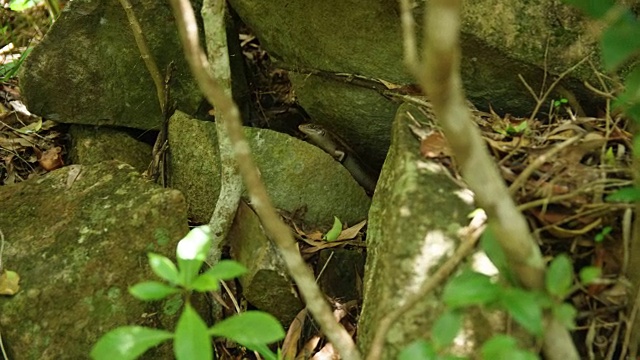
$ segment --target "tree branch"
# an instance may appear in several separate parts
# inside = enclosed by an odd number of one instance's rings
[[[170,0],[185,53],[195,78],[208,101],[221,113],[234,149],[240,172],[245,182],[253,206],[261,220],[267,234],[277,246],[312,315],[321,327],[325,334],[344,359],[360,359],[360,355],[348,332],[334,319],[331,309],[315,281],[312,273],[302,258],[290,230],[281,220],[272,204],[262,183],[250,153],[250,148],[245,138],[238,109],[229,95],[225,93],[208,73],[208,62],[199,44],[197,24],[194,13],[189,0]]]

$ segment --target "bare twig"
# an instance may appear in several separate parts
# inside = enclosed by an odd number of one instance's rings
[[[422,47],[424,64],[410,63],[410,68],[431,100],[434,112],[461,168],[461,173],[475,194],[478,205],[484,209],[488,217],[488,224],[493,231],[509,262],[509,266],[522,284],[528,289],[543,289],[545,267],[539,248],[530,233],[525,219],[518,211],[482,139],[479,129],[473,124],[472,116],[465,102],[460,75],[460,50],[459,43],[461,0],[430,0],[425,11],[424,42]],[[578,360],[579,356],[566,329],[554,319],[549,319],[545,333],[544,352],[548,359]],[[560,79],[575,66],[559,77]],[[560,80],[556,80],[551,88]],[[538,109],[542,102],[538,101]]]
[[[155,87],[161,111],[164,113],[165,107],[165,100],[163,83],[163,78],[155,61],[148,47],[140,25],[132,9],[132,6],[129,0],[119,0],[120,3],[126,14],[133,33],[134,37],[142,58],[153,80]]]
[[[4,235],[1,229],[0,230],[0,274],[2,274],[3,270],[3,262],[2,257],[3,259],[3,253],[5,241]]]
[[[0,334],[0,350],[2,354],[3,358],[1,359],[5,360],[9,360],[9,358],[6,352],[3,341],[1,333]]]
[[[529,179],[530,175],[534,173],[537,169],[545,163],[549,161],[557,154],[564,149],[582,139],[586,133],[582,133],[572,137],[555,146],[551,149],[542,155],[538,157],[525,168],[513,182],[509,188],[510,195],[512,195]]]
[[[314,280],[313,275],[302,258],[290,230],[282,221],[275,210],[260,178],[250,153],[249,146],[245,138],[240,119],[239,110],[232,100],[208,73],[209,66],[205,55],[200,47],[197,24],[191,4],[188,0],[170,0],[186,56],[195,78],[206,97],[222,115],[233,146],[238,164],[253,205],[268,235],[278,247],[291,275],[305,300],[309,310],[335,348],[339,351],[343,359],[360,359],[360,355],[352,339],[346,331],[334,318],[331,309]]]
[[[242,180],[239,173],[231,142],[225,126],[227,119],[220,109],[216,107],[215,111],[218,152],[220,163],[220,191],[215,208],[210,219],[209,224],[214,235],[213,244],[207,258],[207,263],[214,266],[219,260],[222,253],[222,246],[232,225],[240,200],[242,192]],[[227,43],[226,20],[226,6],[224,1],[212,0],[204,0],[202,7],[202,14],[205,36],[208,48],[208,60],[210,65],[210,72],[218,85],[219,84],[226,95],[231,97],[231,75]]]
[[[534,119],[543,103],[545,102],[547,98],[560,82],[565,77],[572,72],[583,63],[589,59],[591,55],[588,55],[582,59],[574,65],[562,73],[555,79],[544,93],[540,96],[534,96],[536,101],[536,105],[529,119],[531,122]],[[535,94],[526,81],[520,74],[518,76],[530,93]]]

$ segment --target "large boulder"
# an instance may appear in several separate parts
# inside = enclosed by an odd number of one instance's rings
[[[305,209],[303,221],[310,226],[331,227],[335,215],[345,223],[354,224],[366,218],[370,203],[370,199],[346,169],[330,156],[318,148],[291,136],[265,129],[245,128],[245,133],[263,181],[275,207],[293,213]],[[183,192],[189,205],[189,214],[192,220],[199,223],[208,223],[220,193],[220,163],[217,151],[217,135],[214,123],[194,119],[183,113],[177,111],[170,120],[168,133],[169,149],[169,182],[170,186]]]
[[[300,103],[313,119],[334,132],[341,134],[364,157],[374,166],[381,166],[388,148],[390,128],[398,104],[380,95],[387,90],[401,92],[412,89],[415,79],[406,71],[403,61],[403,43],[398,2],[384,0],[293,2],[286,0],[263,1],[230,0],[231,5],[256,34],[277,64],[289,70],[295,93]],[[535,105],[535,100],[520,79],[519,74],[536,93],[551,83],[556,75],[568,69],[588,55],[594,53],[594,61],[598,63],[596,38],[589,32],[584,19],[575,9],[553,0],[515,1],[483,0],[479,1],[465,1],[461,41],[462,51],[462,76],[467,95],[479,108],[486,109],[490,106],[499,113],[528,114]],[[596,84],[595,75],[588,63],[584,63],[561,82],[553,96],[567,98],[574,107],[593,108],[592,97],[582,84],[586,80]],[[425,2],[417,1],[414,11],[419,34]]]
[[[132,30],[123,8],[117,0],[74,0],[67,5],[41,43],[33,49],[23,66],[20,80],[23,100],[32,112],[49,119],[66,123],[125,126],[140,129],[158,129],[163,119],[154,84],[135,42]],[[136,0],[131,2],[151,53],[164,79],[168,64],[173,62],[175,69],[171,78],[171,96],[179,108],[188,113],[195,113],[201,100],[201,96],[184,57],[173,17],[168,2],[152,0]]]
[[[4,345],[12,359],[78,359],[87,358],[91,348],[104,333],[119,326],[140,325],[174,330],[182,300],[180,295],[155,303],[145,303],[132,297],[127,289],[138,282],[156,278],[147,263],[147,252],[153,252],[173,257],[177,243],[188,231],[185,199],[178,191],[165,189],[143,180],[131,166],[117,161],[110,161],[88,166],[72,165],[18,184],[0,187],[0,225],[5,237],[3,269],[18,272],[21,289],[15,296],[0,296],[0,326]],[[149,353],[150,358],[172,358],[170,346]]]

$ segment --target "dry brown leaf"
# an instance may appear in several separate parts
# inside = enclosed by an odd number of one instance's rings
[[[47,171],[51,171],[59,168],[64,165],[61,153],[62,149],[59,147],[54,147],[42,153],[38,160],[38,162],[43,169]]]
[[[336,241],[347,240],[356,238],[356,237],[362,228],[366,225],[367,221],[368,220],[364,220],[346,229],[342,230]]]
[[[301,334],[303,329],[307,314],[306,308],[299,312],[291,323],[288,330],[283,343],[282,348],[282,354],[284,359],[295,359],[297,355],[297,345],[301,337]]]
[[[435,131],[425,137],[421,140],[420,149],[422,156],[426,158],[431,158],[450,157],[452,154],[446,139],[442,133],[438,131]]]

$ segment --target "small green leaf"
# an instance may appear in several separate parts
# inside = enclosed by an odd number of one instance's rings
[[[573,282],[573,269],[571,261],[566,254],[560,254],[552,260],[546,273],[545,282],[546,289],[549,293],[557,298],[562,299],[566,297],[571,289]]]
[[[178,244],[177,251],[178,266],[180,273],[180,283],[188,287],[197,276],[211,246],[211,230],[209,226],[200,226],[192,229]]]
[[[538,360],[539,358],[536,354],[519,349],[517,345],[517,342],[513,337],[505,335],[496,335],[483,344],[481,351],[483,359],[500,360]]]
[[[451,344],[459,332],[462,327],[462,316],[459,312],[453,311],[446,311],[445,313],[441,314],[434,324],[432,331],[432,340],[436,349],[443,349]]]
[[[220,281],[233,279],[247,272],[247,270],[243,265],[235,261],[229,260],[223,260],[196,278],[192,283],[190,288],[200,292],[211,291],[216,291],[219,287]]]
[[[552,307],[552,312],[555,319],[556,319],[568,329],[571,330],[575,328],[575,319],[577,315],[577,311],[572,305],[565,303],[561,303],[556,306]]]
[[[94,346],[90,354],[93,359],[98,360],[110,360],[115,359],[124,360],[135,359],[151,348],[173,337],[172,333],[162,330],[153,329],[139,326],[125,326],[113,330],[102,336]]]
[[[220,280],[216,277],[208,273],[203,273],[196,278],[191,284],[189,288],[199,292],[216,291],[219,289],[219,284]]]
[[[285,333],[279,321],[273,316],[267,313],[259,311],[247,311],[226,319],[216,324],[209,329],[209,334],[215,336],[223,336],[249,348],[254,344],[268,344],[284,339]]]
[[[334,215],[334,223],[331,229],[331,230],[328,231],[324,237],[325,240],[329,242],[337,240],[339,236],[342,231],[342,224],[340,220],[336,217]]]
[[[615,155],[612,147],[609,147],[605,153],[604,158],[604,164],[610,166],[614,166],[616,162]]]
[[[606,226],[602,228],[602,229],[595,237],[595,242],[600,243],[604,241],[605,237],[605,236],[610,234],[612,230],[612,227],[610,226]]]
[[[403,349],[398,356],[398,360],[439,360],[438,354],[435,350],[433,345],[423,340],[416,340]]]
[[[161,255],[153,253],[149,253],[148,256],[150,265],[154,273],[161,278],[173,284],[177,284],[179,280],[178,277],[178,272],[177,268],[173,262],[169,259]]]
[[[606,201],[611,202],[626,202],[624,203],[632,202],[636,202],[640,200],[640,189],[636,187],[625,187],[606,197]]]
[[[212,275],[220,280],[230,280],[238,277],[245,274],[248,270],[243,265],[238,262],[230,260],[222,260],[217,264],[206,272]]]
[[[473,272],[470,270],[466,270],[446,284],[443,293],[443,300],[449,307],[456,308],[474,305],[484,305],[492,303],[497,299],[499,292],[497,285],[493,283],[489,277],[485,275]]]
[[[180,289],[166,284],[154,281],[150,281],[148,282],[142,282],[135,285],[129,288],[129,293],[136,298],[144,301],[148,301],[159,300],[164,298],[172,294],[180,292]]]
[[[542,335],[543,329],[542,307],[539,301],[538,302],[539,295],[533,292],[523,290],[519,288],[510,288],[502,291],[499,298],[500,302],[507,310],[517,323],[524,327],[529,332],[537,336]]]
[[[581,269],[579,273],[579,276],[581,283],[586,285],[590,284],[599,278],[600,278],[602,272],[600,268],[591,266],[589,266]]]
[[[192,359],[209,360],[213,358],[212,342],[208,334],[207,326],[194,309],[187,303],[177,325],[174,342],[174,353],[177,360],[188,360]]]
[[[488,226],[481,236],[480,245],[484,252],[498,270],[501,276],[505,278],[510,284],[516,284],[516,281],[509,267],[506,256],[496,239],[490,226]]]

